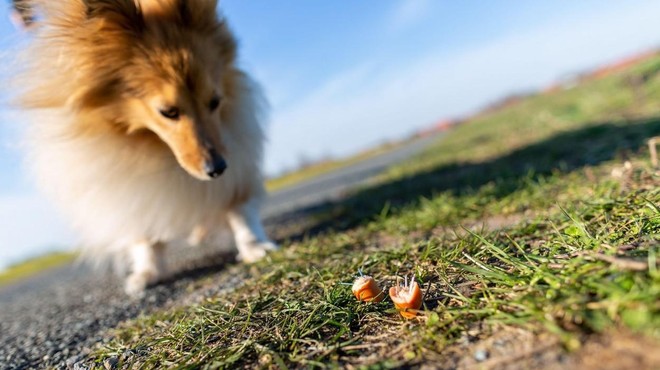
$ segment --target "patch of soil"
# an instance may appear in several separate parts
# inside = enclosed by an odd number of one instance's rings
[[[504,326],[493,329],[492,335],[475,340],[469,334],[459,343],[450,347],[443,351],[449,360],[438,366],[426,364],[420,368],[467,369],[491,369],[506,370],[510,369],[587,370],[630,370],[660,369],[660,342],[650,338],[624,330],[619,330],[587,336],[583,339],[582,346],[575,352],[567,352],[556,337],[547,333],[538,334],[522,328]]]
[[[492,334],[483,338],[475,339],[480,334],[478,329],[469,331],[460,343],[446,349],[446,353],[451,360],[445,368],[466,369],[532,369],[547,368],[549,364],[565,365],[566,355],[560,343],[556,337],[547,333],[538,334],[526,329],[506,326],[500,326],[493,329]]]
[[[619,330],[591,337],[586,341],[580,350],[570,356],[567,368],[586,370],[610,370],[633,369],[637,370],[648,369],[660,369],[660,342],[656,340],[623,330]]]

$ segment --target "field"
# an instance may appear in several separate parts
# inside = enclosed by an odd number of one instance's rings
[[[517,103],[477,117],[455,128],[426,152],[387,172],[372,186],[358,190],[339,203],[326,206],[301,222],[286,224],[273,231],[283,248],[255,265],[233,265],[217,275],[204,277],[190,288],[190,299],[155,314],[126,322],[112,332],[113,339],[95,349],[88,359],[98,366],[161,368],[382,368],[427,366],[431,368],[660,368],[660,274],[658,270],[660,231],[660,173],[651,164],[646,140],[660,134],[660,57],[652,57],[630,68],[599,79],[583,81],[574,87],[529,97]],[[360,271],[374,277],[384,289],[395,284],[399,277],[414,276],[423,288],[423,306],[414,319],[403,319],[388,298],[379,303],[357,302],[349,287]]]
[[[71,263],[76,257],[75,253],[61,252],[56,252],[33,258],[11,266],[0,272],[0,287],[7,285],[19,280],[27,278],[49,269],[63,265],[67,263]]]

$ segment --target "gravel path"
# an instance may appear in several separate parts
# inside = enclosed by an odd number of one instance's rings
[[[203,294],[213,294],[240,284],[240,278],[232,278],[231,266],[234,262],[232,252],[220,252],[207,248],[188,248],[174,251],[175,256],[171,260],[171,271],[183,271],[168,281],[149,289],[141,299],[129,299],[122,291],[119,278],[109,272],[89,271],[85,266],[67,265],[0,289],[0,369],[26,369],[54,367],[60,369],[85,369],[82,361],[86,352],[96,344],[108,339],[107,330],[115,327],[123,321],[173,305],[179,304],[183,300],[187,300],[196,283],[205,277],[212,276],[218,281],[217,288]],[[264,208],[267,227],[273,228],[285,219],[289,222],[303,222],[306,216],[304,210],[321,203],[338,199],[347,191],[368,181],[384,169],[415,154],[437,138],[432,137],[419,140],[393,151],[272,194]]]
[[[103,334],[106,329],[114,327],[120,322],[171,303],[180,297],[194,278],[183,278],[169,284],[162,284],[148,290],[144,298],[139,300],[128,299],[123,293],[116,277],[109,273],[95,274],[81,267],[67,266],[44,274],[37,278],[44,281],[28,291],[26,286],[20,293],[12,293],[11,300],[2,302],[0,316],[0,361],[2,369],[27,369],[54,366],[61,368],[72,368],[86,349],[103,340]]]

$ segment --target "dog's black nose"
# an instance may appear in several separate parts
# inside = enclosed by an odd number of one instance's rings
[[[223,174],[227,167],[226,161],[215,151],[210,151],[211,158],[205,162],[205,170],[208,176],[212,178],[216,178]]]

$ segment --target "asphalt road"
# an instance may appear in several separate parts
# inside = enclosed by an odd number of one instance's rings
[[[199,248],[193,254],[189,250],[173,254],[171,270],[182,271],[169,281],[149,289],[142,299],[128,299],[121,290],[120,279],[110,272],[91,271],[84,266],[68,265],[47,271],[39,275],[0,289],[0,369],[26,369],[51,367],[67,369],[85,369],[85,355],[93,346],[108,339],[107,330],[116,327],[120,322],[157,309],[174,305],[185,299],[190,299],[190,287],[201,277],[231,269],[233,251],[218,254],[218,251]],[[301,183],[271,194],[267,200],[262,212],[268,226],[273,227],[279,216],[309,208],[315,205],[340,199],[350,190],[367,183],[386,168],[414,155],[439,138],[426,137],[407,144],[392,151]],[[233,274],[219,274],[217,287],[203,293],[207,295],[217,294],[228,286],[240,285],[240,277]]]
[[[439,136],[426,136],[373,158],[368,159],[300,183],[274,193],[269,196],[262,210],[262,215],[265,219],[288,212],[312,206],[316,204],[339,199],[350,189],[366,184],[385,169],[414,155],[431,143],[438,140]]]

